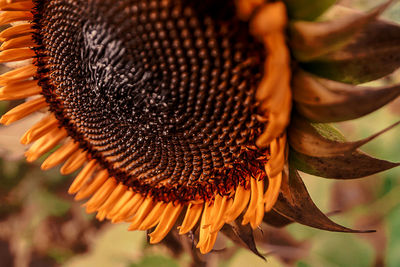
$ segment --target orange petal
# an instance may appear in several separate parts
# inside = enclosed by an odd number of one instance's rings
[[[271,156],[265,167],[265,170],[268,176],[269,177],[273,177],[277,176],[280,172],[282,172],[285,162],[286,150],[286,134],[285,134],[281,137],[279,137],[273,140],[270,145]]]
[[[218,231],[222,228],[225,223],[224,216],[230,200],[228,200],[228,196],[224,195],[226,196],[221,197],[221,201],[219,207],[215,207],[216,211],[215,217],[214,215],[213,217],[213,221],[212,225],[210,229],[210,232],[213,233]]]
[[[129,190],[126,190],[122,196],[120,198],[115,204],[114,206],[107,215],[107,218],[110,219],[116,218],[117,216],[120,212],[123,207],[132,199],[134,195],[133,191]]]
[[[0,47],[0,50],[4,50],[16,48],[29,47],[33,47],[37,46],[35,42],[33,40],[31,35],[26,35],[24,36],[16,37],[8,40],[4,42],[3,43]]]
[[[112,221],[113,222],[117,222],[129,219],[130,217],[134,215],[141,205],[143,203],[144,199],[141,195],[137,193],[122,207],[114,217]]]
[[[198,245],[197,243],[196,247],[199,248],[205,245],[208,239],[210,234],[209,230],[210,226],[209,221],[210,219],[211,207],[208,201],[204,203],[204,208],[200,223],[199,240]]]
[[[281,185],[282,177],[282,173],[279,173],[276,177],[268,178],[269,184],[267,190],[264,195],[265,210],[266,212],[270,211],[276,202],[276,201],[278,197]]]
[[[0,14],[0,25],[3,25],[8,24],[12,22],[21,21],[28,21],[33,19],[33,14],[29,11],[5,11]]]
[[[69,194],[73,194],[79,191],[80,189],[85,183],[87,181],[90,179],[97,166],[97,161],[95,160],[91,160],[80,172],[74,180],[70,187],[69,188],[68,192]]]
[[[248,205],[251,193],[251,190],[246,190],[244,186],[240,185],[236,188],[235,196],[233,202],[233,203],[230,208],[226,211],[225,217],[225,221],[227,222],[231,222],[235,220],[242,212],[247,206]]]
[[[36,74],[37,68],[37,67],[31,64],[28,64],[28,65],[18,68],[0,75],[0,85],[4,86],[5,85],[16,82],[25,80],[29,78],[31,78]]]
[[[85,205],[86,205],[86,209],[87,213],[91,213],[98,210],[101,205],[106,201],[109,195],[110,195],[117,185],[116,179],[114,178],[109,178],[97,191],[89,200]]]
[[[179,230],[179,235],[185,234],[191,230],[196,224],[200,217],[203,210],[204,203],[198,204],[194,204],[190,203],[187,209],[185,217]]]
[[[28,11],[32,10],[33,7],[34,9],[34,3],[31,1],[16,1],[18,2],[5,4],[0,6],[0,10],[5,11]]]
[[[22,137],[20,141],[23,144],[28,144],[34,141],[35,141],[41,137],[52,129],[57,128],[58,122],[58,120],[53,116],[55,115],[51,114],[40,121],[30,128]]]
[[[34,30],[31,28],[32,24],[28,23],[24,23],[26,24],[19,24],[6,29],[1,32],[0,33],[0,41],[4,42],[4,41],[18,36],[23,35],[31,34]]]
[[[251,225],[253,229],[257,228],[261,222],[262,220],[262,216],[260,221],[260,216],[257,212],[260,206],[264,207],[263,194],[263,184],[264,186],[263,180],[258,177],[255,179],[251,178],[251,196],[249,205],[246,212],[243,217],[242,224],[244,225],[250,222]]]
[[[89,181],[81,188],[75,197],[75,200],[80,200],[88,197],[95,193],[105,182],[109,177],[108,172],[105,170],[101,170],[103,171],[100,171]]]
[[[9,111],[1,117],[0,122],[1,124],[8,125],[25,117],[43,108],[47,107],[47,105],[46,101],[44,97],[39,97],[34,99],[33,99],[26,102],[17,106]]]
[[[66,175],[71,173],[75,171],[81,167],[87,160],[87,152],[80,149],[70,156],[61,168],[60,171],[61,174]]]
[[[13,48],[15,49],[10,49],[0,52],[0,63],[4,63],[8,62],[24,60],[34,58],[32,57],[36,56],[35,52],[32,49],[28,48]]]
[[[154,207],[156,203],[153,201],[151,197],[147,197],[140,206],[137,210],[136,213],[133,218],[132,221],[131,225],[128,228],[128,230],[137,230],[139,226],[147,215]]]
[[[202,254],[206,254],[210,252],[214,246],[218,233],[219,232],[216,232],[209,235],[207,240],[206,243],[200,246],[199,247],[200,251]]]
[[[151,228],[157,225],[161,218],[167,204],[163,202],[159,201],[157,201],[155,205],[149,213],[143,220],[138,227],[138,230],[146,230]]]
[[[100,210],[103,210],[108,214],[118,200],[127,190],[127,186],[124,185],[120,182],[108,198],[106,202],[100,207]]]
[[[175,207],[173,203],[168,203],[168,204],[164,211],[162,215],[159,223],[154,231],[149,235],[150,237],[150,243],[152,244],[159,243],[168,233],[171,229],[175,223],[182,210],[182,205],[178,203]]]
[[[54,152],[42,163],[41,168],[43,170],[47,170],[63,162],[74,152],[78,149],[79,145],[80,144],[76,143],[72,140],[66,143]]]
[[[27,98],[27,97],[40,94],[43,90],[37,85],[37,81],[31,80],[28,81],[17,82],[15,83],[9,84],[1,88],[0,89],[0,100],[14,100],[18,99]]]
[[[55,146],[63,139],[67,136],[66,130],[55,128],[37,140],[29,149],[29,150],[25,152],[25,156],[27,157],[27,162],[31,162],[37,159],[45,153],[49,151]]]

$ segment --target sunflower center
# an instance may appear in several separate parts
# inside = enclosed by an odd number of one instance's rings
[[[117,179],[137,191],[152,194],[159,199],[187,201],[197,198],[209,199],[217,192],[226,194],[248,176],[260,171],[265,160],[262,150],[257,152],[250,150],[262,128],[256,117],[255,91],[260,78],[262,63],[265,56],[261,45],[251,38],[247,25],[237,20],[231,1],[215,4],[211,1],[119,0],[54,0],[50,1],[39,1],[34,21],[38,30],[37,43],[41,45],[37,50],[39,70],[38,77],[52,110],[69,133],[82,147]]]

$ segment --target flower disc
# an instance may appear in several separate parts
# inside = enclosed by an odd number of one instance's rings
[[[35,50],[38,55],[38,77],[47,101],[57,118],[72,137],[117,180],[138,192],[149,193],[157,199],[166,201],[175,200],[183,201],[212,198],[216,192],[227,194],[247,177],[263,170],[265,161],[265,151],[251,149],[264,126],[256,119],[257,106],[254,97],[261,76],[264,56],[263,46],[252,38],[248,30],[248,25],[236,18],[234,5],[229,0],[214,4],[209,1],[141,1],[135,0],[113,1],[58,0],[54,1],[38,1],[34,22],[38,31],[35,38],[40,47]]]

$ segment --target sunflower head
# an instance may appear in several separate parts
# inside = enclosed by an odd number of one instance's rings
[[[203,254],[211,251],[219,232],[232,232],[257,254],[252,233],[262,222],[295,221],[322,229],[350,232],[355,231],[336,224],[320,212],[309,197],[297,170],[331,178],[356,178],[393,167],[397,164],[375,159],[357,149],[374,137],[356,142],[345,142],[341,135],[325,123],[353,119],[379,108],[397,96],[399,87],[362,88],[349,84],[369,81],[383,76],[398,68],[400,60],[367,50],[378,43],[391,44],[378,31],[388,30],[399,40],[399,26],[376,20],[388,3],[366,14],[357,13],[339,21],[311,22],[336,1],[248,1],[124,0],[40,0],[30,1],[2,0],[1,5],[0,23],[13,25],[0,33],[1,45],[0,62],[20,62],[19,67],[0,76],[0,100],[28,99],[2,117],[2,124],[9,124],[39,110],[46,110],[46,115],[22,136],[21,143],[33,145],[25,152],[28,161],[34,161],[51,150],[57,148],[42,164],[42,170],[62,164],[61,173],[68,174],[82,168],[68,191],[78,200],[90,198],[85,204],[87,212],[97,212],[96,218],[130,222],[129,230],[151,230],[150,243],[158,243],[179,224],[179,234],[195,233],[196,245]],[[368,65],[370,57],[388,64],[383,69]],[[363,44],[359,57],[353,56]],[[373,33],[376,41],[369,43]],[[360,103],[359,108],[354,108],[353,103]]]

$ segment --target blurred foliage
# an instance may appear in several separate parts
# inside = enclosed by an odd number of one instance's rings
[[[28,164],[21,158],[25,148],[18,144],[19,137],[32,123],[33,119],[28,119],[8,128],[0,127],[0,200],[0,266],[36,266],[40,267],[53,266],[79,267],[94,266],[114,267],[187,266],[190,261],[188,254],[175,259],[164,246],[148,246],[143,232],[126,232],[127,224],[112,225],[107,222],[99,222],[90,215],[85,214],[84,209],[66,193],[73,175],[66,177],[61,176],[57,169],[45,172],[39,170],[40,162]],[[260,246],[261,251],[269,253],[266,262],[244,249],[226,248],[227,254],[219,253],[211,253],[209,260],[210,266],[232,267],[237,266],[284,266],[294,261],[279,255],[292,256],[297,259],[293,265],[300,267],[371,266],[400,267],[400,167],[379,175],[360,180],[335,182],[303,175],[310,194],[321,209],[326,213],[334,212],[333,219],[344,225],[361,229],[376,229],[377,233],[367,234],[354,234],[332,233],[313,229],[297,224],[289,225],[288,230],[294,240],[289,239],[284,231],[270,230],[276,236],[270,236],[260,232],[261,239],[265,238],[278,241],[269,246]],[[358,120],[339,124],[340,128],[350,140],[356,140],[370,135],[398,120],[400,113],[400,101],[396,101],[386,108]],[[363,147],[364,151],[385,159],[400,161],[400,143],[398,139],[400,129],[397,128]],[[380,1],[370,0],[345,0],[341,3],[365,9],[375,5]],[[400,21],[400,3],[396,3],[385,14],[385,18]],[[400,81],[400,72],[374,84]],[[4,113],[14,103],[0,102],[0,113]]]

